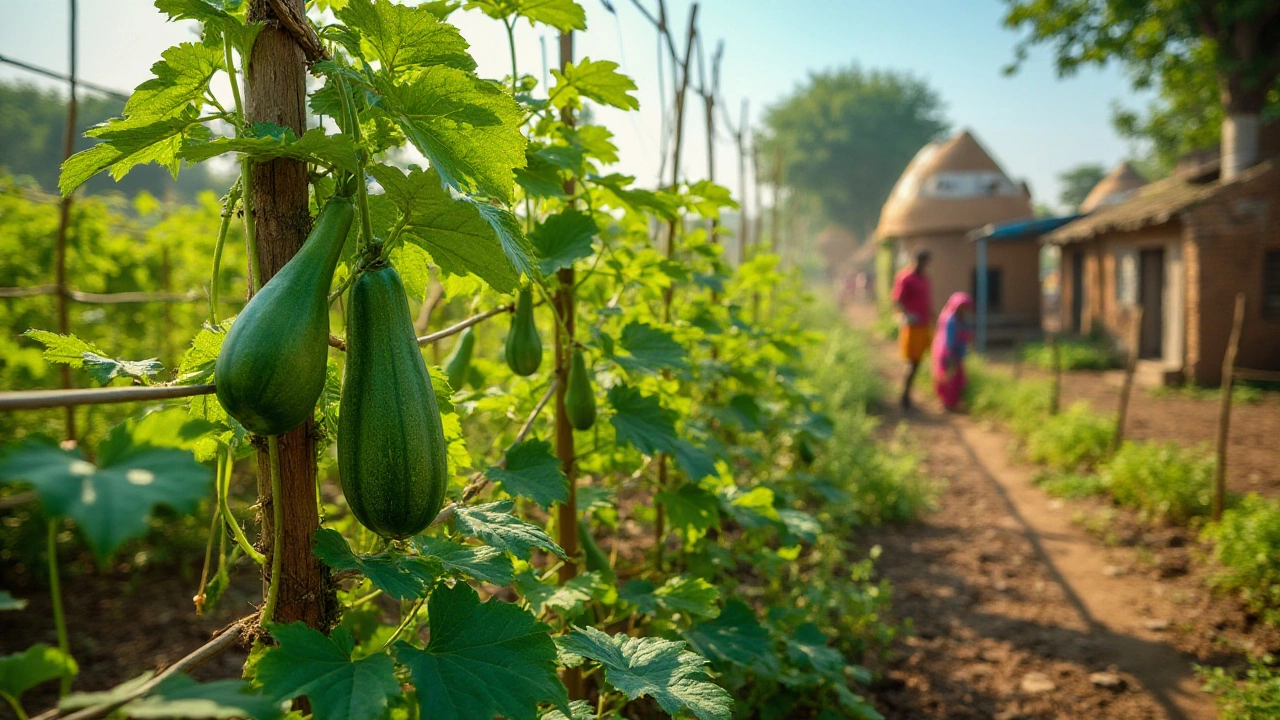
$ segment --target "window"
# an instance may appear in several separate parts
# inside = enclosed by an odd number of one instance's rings
[[[999,312],[1002,308],[1002,268],[988,267],[986,271],[987,283],[987,307],[989,312]],[[971,280],[971,294],[978,303],[977,272],[975,268]]]
[[[1280,250],[1270,250],[1265,253],[1263,273],[1263,287],[1262,312],[1264,317],[1273,318],[1280,318]]]

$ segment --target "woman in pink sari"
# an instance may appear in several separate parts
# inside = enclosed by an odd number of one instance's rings
[[[947,410],[953,411],[958,408],[967,382],[963,362],[972,334],[967,322],[974,302],[969,294],[958,291],[950,297],[938,319],[937,330],[932,346],[932,367],[936,391]]]

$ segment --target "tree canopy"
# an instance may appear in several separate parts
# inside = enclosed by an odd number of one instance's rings
[[[805,83],[765,112],[766,135],[761,144],[765,163],[774,152],[780,154],[785,185],[818,201],[827,218],[865,237],[875,228],[880,209],[906,165],[921,147],[943,135],[949,128],[939,95],[923,81],[908,74],[889,71],[867,71],[855,66],[812,74]]]
[[[1093,188],[1107,173],[1101,165],[1093,164],[1083,164],[1067,170],[1059,174],[1058,178],[1062,185],[1059,195],[1059,202],[1068,209],[1073,210],[1080,206]]]

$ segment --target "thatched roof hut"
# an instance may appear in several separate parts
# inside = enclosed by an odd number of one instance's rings
[[[1147,182],[1129,163],[1123,162],[1096,184],[1079,207],[1079,213],[1089,213],[1102,207],[1119,204],[1134,196]]]

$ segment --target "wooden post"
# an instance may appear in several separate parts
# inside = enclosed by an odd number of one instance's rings
[[[568,384],[568,374],[574,349],[576,318],[574,298],[575,270],[571,267],[557,271],[559,286],[554,296],[554,308],[559,320],[555,329],[555,371],[558,381],[554,403],[554,424],[556,453],[568,482],[568,499],[558,506],[557,522],[559,543],[569,558],[558,570],[558,581],[563,585],[578,575],[578,515],[576,498],[577,482],[576,455],[573,430],[568,418],[565,403]],[[562,678],[571,700],[583,699],[584,695],[581,668],[565,668]],[[573,62],[573,36],[570,32],[560,34],[560,68],[562,72]],[[562,121],[571,128],[575,122],[572,110],[567,107],[562,110]],[[575,182],[571,179],[563,185],[566,195],[572,197],[575,191]]]
[[[738,264],[740,268],[746,261],[746,250],[749,239],[750,229],[747,199],[748,181],[746,173],[746,160],[748,151],[746,145],[746,136],[748,131],[749,105],[748,98],[743,98],[742,113],[740,124],[736,134],[736,142],[738,150],[738,164],[740,192],[740,214],[738,248]]]
[[[1243,328],[1245,305],[1245,293],[1238,293],[1236,297],[1232,327],[1222,367],[1221,400],[1216,432],[1216,457],[1212,517],[1215,522],[1221,520],[1225,504],[1226,487],[1227,451],[1233,391],[1235,363]]]
[[[1051,392],[1049,408],[1050,415],[1057,415],[1060,410],[1061,378],[1061,359],[1057,333],[1051,333],[1049,339],[1051,354]]]
[[[1134,310],[1124,377],[1120,395],[1116,427],[1112,442],[1112,453],[1117,452],[1123,442],[1129,405],[1139,353],[1144,307],[1139,305]]]
[[[54,256],[54,267],[58,333],[65,335],[70,333],[69,314],[70,295],[67,284],[66,267],[67,244],[72,198],[68,195],[61,198]],[[63,162],[74,154],[78,111],[77,88],[77,25],[78,7],[77,0],[69,0],[69,90],[66,124],[63,141]],[[65,409],[64,424],[65,439],[75,441],[77,433],[74,407],[68,405]],[[61,364],[59,368],[61,387],[68,390],[71,386],[70,365]]]
[[[277,602],[272,620],[279,623],[302,621],[311,627],[328,631],[335,609],[327,570],[312,552],[312,537],[320,525],[316,498],[317,469],[313,421],[307,420],[302,426],[278,437],[282,498],[272,497],[269,454],[264,446],[258,453],[260,544],[268,560],[264,565],[264,593],[275,551],[282,553]],[[263,24],[245,68],[245,109],[248,122],[271,122],[291,129],[300,136],[306,131],[306,71],[304,54],[294,38],[276,22],[270,0],[251,0],[248,21]],[[267,281],[298,251],[308,235],[312,221],[309,210],[307,164],[298,160],[283,158],[253,165],[251,202],[262,283]],[[273,547],[273,503],[282,503],[281,548]],[[300,16],[304,11],[304,0],[284,0],[294,6]]]

